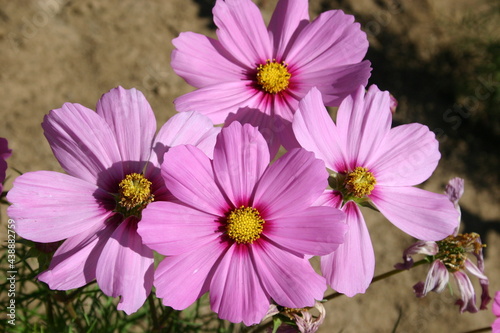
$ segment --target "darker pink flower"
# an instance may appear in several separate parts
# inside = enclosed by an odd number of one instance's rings
[[[180,111],[194,110],[206,114],[216,123],[229,123],[235,119],[241,122],[247,122],[259,127],[270,144],[273,156],[280,143],[289,148],[295,145],[290,125],[299,102],[314,85],[321,91],[323,102],[329,106],[338,106],[344,97],[356,90],[358,86],[367,84],[371,69],[369,61],[362,61],[368,49],[368,40],[353,17],[338,10],[325,11],[310,23],[307,0],[280,0],[267,28],[257,6],[250,0],[217,0],[213,11],[214,21],[217,27],[217,40],[191,32],[185,32],[172,41],[175,47],[171,64],[175,72],[193,86],[199,89],[175,99],[176,109]],[[226,117],[231,113],[236,114],[227,122]],[[248,115],[248,108],[253,110]]]
[[[327,190],[316,204],[333,206],[346,212],[349,229],[345,241],[338,250],[322,258],[322,271],[332,288],[349,296],[365,292],[373,277],[375,262],[373,249],[367,227],[358,205],[373,207],[379,211],[392,223],[406,233],[419,239],[440,240],[452,233],[457,221],[458,213],[445,195],[433,193],[414,187],[429,178],[435,169],[440,158],[438,143],[433,132],[421,124],[409,124],[391,128],[392,119],[390,95],[373,85],[366,91],[361,85],[355,93],[344,100],[338,109],[336,125],[325,110],[320,92],[315,88],[301,101],[293,122],[293,129],[298,142],[306,149],[315,153],[316,157],[325,161],[326,167],[331,170],[330,185],[333,190]]]
[[[303,149],[292,149],[271,165],[267,143],[255,127],[235,122],[222,130],[218,137],[212,160],[200,150],[190,145],[174,147],[165,155],[162,171],[166,186],[180,202],[152,202],[143,213],[138,230],[146,245],[166,256],[155,271],[156,296],[163,298],[163,304],[181,310],[189,306],[199,297],[209,291],[211,307],[221,318],[250,325],[260,322],[269,308],[270,299],[285,307],[300,308],[314,305],[316,300],[322,299],[326,286],[324,278],[315,272],[305,255],[323,255],[334,251],[343,240],[346,229],[343,212],[330,207],[310,207],[324,190],[328,175],[322,162]]]
[[[155,137],[156,121],[153,111],[142,93],[134,89],[128,90],[118,87],[103,95],[97,104],[97,113],[79,104],[65,103],[62,108],[53,110],[45,117],[42,126],[54,154],[67,174],[49,171],[28,172],[16,178],[7,198],[12,204],[8,210],[8,215],[16,221],[16,230],[23,238],[42,243],[50,243],[65,240],[55,253],[48,269],[37,277],[52,289],[65,290],[81,287],[95,279],[104,293],[112,297],[122,296],[117,308],[129,314],[136,311],[144,302],[151,290],[153,281],[153,251],[143,244],[137,232],[137,224],[149,202],[167,200],[172,197],[165,187],[159,169],[164,154],[171,146],[188,143],[195,144],[210,154],[218,132],[207,117],[193,113],[185,113],[174,116],[164,125]]]
[[[3,190],[3,184],[5,180],[6,176],[7,164],[6,159],[11,156],[12,150],[8,148],[8,143],[7,139],[3,138],[0,138],[0,197]]]

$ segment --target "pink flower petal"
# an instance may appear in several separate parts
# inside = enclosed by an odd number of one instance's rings
[[[219,41],[194,32],[182,32],[179,37],[171,40],[176,49],[172,52],[171,59],[171,65],[176,74],[182,77],[189,84],[197,88],[199,88],[217,83],[240,80],[242,76],[242,72],[248,69],[225,50]]]
[[[316,273],[307,259],[300,258],[274,246],[265,241],[253,242],[251,249],[255,267],[267,294],[279,305],[292,308],[313,307],[316,300],[322,299],[326,288],[325,279]]]
[[[495,294],[494,302],[492,306],[492,311],[495,316],[500,317],[500,291],[497,291]]]
[[[96,271],[96,277],[99,287],[106,295],[114,297],[122,296],[117,308],[124,311],[128,314],[134,313],[142,306],[150,292],[153,284],[153,271],[154,267],[153,252],[147,246],[143,245],[141,238],[136,232],[137,226],[137,221],[133,216],[123,221],[115,230],[107,242],[98,261]]]
[[[259,63],[263,63],[268,59],[273,58],[272,47],[267,29],[258,7],[251,0],[217,0],[216,4],[213,9],[214,22],[218,28],[216,32],[219,40],[226,50],[243,63],[251,68]]]
[[[476,313],[478,310],[475,304],[476,302],[476,297],[473,285],[468,276],[464,272],[458,271],[452,274],[455,278],[460,294],[460,299],[457,300],[456,304],[460,306],[460,312],[462,313],[466,311],[472,313]]]
[[[328,68],[312,68],[307,71],[302,69],[296,72],[292,78],[293,82],[300,82],[293,86],[294,89],[301,88],[307,91],[314,86],[321,91],[324,104],[328,106],[339,106],[345,98],[354,93],[360,86],[366,86],[371,73],[371,63],[368,61],[362,61],[362,62]]]
[[[453,233],[457,223],[458,214],[453,205],[445,195],[434,193],[417,188],[411,187],[402,187],[376,186],[370,197],[373,203],[386,218],[392,223],[406,233],[418,239],[431,240],[435,241],[440,240]]]
[[[426,296],[428,292],[433,291],[438,293],[442,292],[447,285],[449,281],[449,274],[447,269],[443,263],[439,260],[435,260],[432,264],[426,278],[425,284],[421,283],[421,282],[414,286],[414,289],[417,297],[422,297]]]
[[[269,150],[266,142],[263,137],[256,128],[248,124],[242,126],[239,122],[234,122],[228,127],[223,128],[219,136],[215,147],[213,165],[217,181],[235,207],[249,204],[249,200],[256,184],[259,180],[270,162]]]
[[[186,308],[208,291],[214,265],[223,253],[227,246],[226,243],[221,243],[216,241],[182,255],[167,257],[161,261],[155,272],[154,284],[156,288],[156,296],[163,299],[163,305],[172,307],[177,310],[182,310]]]
[[[170,202],[152,202],[143,210],[141,220],[138,225],[138,232],[144,242],[147,246],[163,255],[178,255],[187,252],[204,245],[212,241],[221,236],[222,232],[217,229],[220,227],[219,217],[182,205]]]
[[[190,112],[182,112],[173,116],[162,126],[154,140],[152,147],[154,155],[151,159],[154,165],[159,167],[163,161],[164,153],[171,147],[183,144],[189,144],[197,147],[203,151],[207,156],[212,157],[217,135],[220,131],[220,128],[215,128],[209,118],[197,112],[192,111]]]
[[[492,327],[492,333],[500,333],[500,318],[498,318],[493,322]]]
[[[345,214],[341,211],[332,207],[311,207],[289,216],[280,217],[266,222],[264,229],[265,236],[281,246],[293,251],[310,255],[326,255],[336,250],[344,241],[344,237],[347,231],[347,226],[345,223]]]
[[[314,67],[318,69],[323,68],[323,69],[360,62],[366,54],[368,47],[368,42],[366,34],[360,28],[360,23],[354,23],[354,16],[346,14],[340,10],[332,10],[322,13],[312,22],[304,28],[293,42],[293,44],[286,56],[285,60],[302,69],[307,69]]]
[[[120,167],[109,170],[114,164],[122,161],[119,148],[113,132],[103,119],[93,111],[78,104],[65,103],[61,109],[52,110],[44,119],[42,126],[46,137],[56,157],[63,168],[68,174],[95,184],[99,181],[99,186],[111,191],[115,185],[116,179],[123,180],[123,172]]]
[[[75,236],[105,222],[108,217],[114,213],[102,205],[105,199],[112,199],[110,195],[99,189],[94,185],[80,179],[64,174],[48,171],[39,171],[26,173],[16,178],[12,188],[9,192],[7,198],[12,204],[8,209],[8,215],[16,221],[16,232],[24,238],[38,242],[53,242]]]
[[[392,128],[385,138],[376,154],[378,158],[372,163],[365,165],[373,172],[378,184],[390,186],[410,186],[419,184],[428,179],[432,174],[436,168],[441,155],[440,154],[437,141],[433,132],[428,129],[428,127],[420,124],[408,124]]]
[[[293,121],[293,128],[295,136],[302,147],[309,151],[313,151],[316,157],[324,161],[327,167],[334,171],[342,171],[347,170],[345,155],[341,147],[341,139],[338,134],[337,128],[328,113],[323,103],[321,93],[315,87],[299,102],[299,107]]]
[[[139,90],[133,89],[127,90],[121,87],[117,87],[104,94],[98,102],[96,108],[97,114],[103,118],[109,126],[113,132],[121,154],[121,160],[124,162],[125,174],[142,170],[145,164],[149,159],[151,151],[151,146],[156,130],[156,119],[152,109],[145,97]],[[138,165],[137,166],[137,162],[142,162]]]
[[[230,208],[223,195],[215,182],[212,168],[211,161],[202,151],[195,147],[190,145],[182,145],[171,148],[165,155],[165,160],[162,166],[162,175],[165,180],[166,185],[173,195],[181,201],[195,208],[213,215],[223,216]]]
[[[6,159],[11,156],[12,150],[8,148],[8,141],[4,138],[0,138],[0,193],[2,192],[3,188],[3,183],[6,177],[7,164],[5,160]]]
[[[12,150],[8,148],[8,140],[5,138],[1,138],[0,136],[0,159],[4,159],[4,160],[10,157],[12,153]]]
[[[450,180],[446,186],[445,191],[445,193],[448,197],[451,202],[453,202],[456,208],[459,209],[458,201],[462,196],[464,192],[464,179],[457,177],[455,177],[451,179]]]
[[[282,59],[285,52],[290,45],[290,41],[299,34],[302,29],[309,24],[308,1],[302,0],[280,0],[277,4],[270,21],[268,28],[272,37],[275,52],[273,57],[277,59]]]
[[[273,159],[276,155],[280,146],[279,138],[277,135],[278,132],[284,130],[280,123],[278,117],[273,117],[262,110],[249,108],[241,108],[235,113],[230,113],[227,117],[223,126],[228,127],[233,122],[238,122],[242,124],[249,124],[259,129],[259,131],[267,142],[269,149],[269,154]]]
[[[83,286],[94,280],[96,276],[96,269],[98,260],[103,248],[114,229],[103,225],[99,225],[68,239],[57,249],[51,261],[49,268],[37,277],[39,280],[48,284],[50,289],[57,290],[68,290],[78,288]]]
[[[321,196],[313,203],[313,206],[328,206],[333,207],[339,209],[342,207],[342,201],[343,201],[341,192],[333,190],[325,190]]]
[[[439,249],[438,244],[433,241],[418,241],[409,247],[403,252],[403,263],[399,263],[395,265],[396,269],[404,270],[409,269],[413,267],[414,262],[411,256],[415,254],[434,255],[438,253]]]
[[[465,267],[470,273],[474,275],[480,279],[488,280],[488,278],[484,273],[484,272],[479,269],[470,259],[466,259],[465,262]]]
[[[344,138],[346,147],[345,147],[349,165],[351,170],[357,167],[366,167],[370,160],[375,154],[381,142],[390,129],[392,117],[390,110],[390,97],[388,91],[382,92],[373,84],[369,89],[365,97],[364,87],[360,86],[354,96],[346,98],[342,103],[339,108],[337,116],[337,125],[340,137]]]
[[[241,80],[210,85],[188,93],[179,97],[174,100],[176,110],[183,112],[186,111],[197,111],[209,117],[215,124],[219,124],[223,123],[230,112],[236,112],[239,108],[246,107],[254,107],[259,104],[263,97],[264,93],[251,87],[251,81],[246,80]]]
[[[359,293],[364,293],[371,283],[374,274],[375,264],[375,256],[369,233],[365,222],[360,210],[356,204],[352,202],[347,202],[343,209],[346,212],[348,229],[344,243],[340,245],[336,251],[321,258],[321,270],[329,285],[338,292],[343,293],[347,296],[351,297]]]
[[[269,297],[265,292],[256,271],[259,269],[255,265],[250,255],[248,246],[243,245],[232,245],[224,255],[222,259],[218,264],[210,285],[210,301],[212,310],[218,314],[219,318],[227,320],[234,323],[242,322],[247,326],[259,323],[265,315],[269,307],[270,302]]]
[[[313,153],[307,151],[303,149],[294,149],[289,151],[275,162],[266,170],[256,188],[254,199],[254,207],[258,209],[263,215],[264,219],[274,219],[291,215],[307,208],[322,194],[327,185],[327,172],[322,161],[314,158]]]

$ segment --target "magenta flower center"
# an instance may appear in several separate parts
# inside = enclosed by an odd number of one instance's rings
[[[258,210],[252,207],[242,206],[233,210],[227,215],[226,227],[227,235],[233,240],[239,244],[250,244],[254,241],[260,238],[260,236],[263,230],[264,219],[262,219]]]
[[[272,62],[269,58],[264,65],[260,64],[257,68],[257,72],[256,77],[258,85],[260,86],[262,90],[268,93],[275,94],[280,92],[284,90],[288,87],[291,75],[288,70],[287,66],[284,62],[278,63],[273,58]]]
[[[348,173],[344,181],[344,186],[349,194],[358,198],[362,198],[370,194],[374,188],[376,184],[376,180],[373,174],[365,168],[361,167],[356,167],[353,171]]]
[[[117,210],[125,216],[127,217],[132,215],[139,216],[141,211],[151,202],[154,201],[154,196],[151,192],[151,187],[152,183],[141,174],[135,173],[130,173],[119,183],[119,195],[117,199]]]

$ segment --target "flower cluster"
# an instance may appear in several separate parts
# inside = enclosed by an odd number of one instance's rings
[[[37,277],[52,289],[67,290],[81,287],[94,280],[106,296],[121,297],[117,308],[131,314],[142,306],[154,286],[156,295],[165,305],[182,311],[208,291],[212,310],[221,318],[251,326],[284,309],[298,309],[287,314],[301,332],[315,332],[326,316],[321,302],[328,285],[348,297],[365,292],[373,278],[376,258],[361,207],[372,207],[405,233],[424,241],[406,251],[404,269],[412,266],[411,254],[424,253],[434,261],[426,283],[414,286],[418,296],[442,290],[452,272],[463,295],[459,302],[462,311],[476,311],[473,290],[463,268],[479,277],[483,288],[482,309],[489,299],[480,239],[476,234],[457,234],[460,213],[457,201],[464,189],[453,187],[445,196],[415,187],[428,179],[437,167],[440,155],[435,134],[422,124],[408,124],[390,128],[397,102],[393,96],[374,85],[366,87],[371,70],[369,61],[364,60],[369,41],[352,16],[336,10],[327,11],[310,22],[307,0],[280,0],[268,26],[251,0],[217,0],[213,11],[218,40],[187,31],[175,39],[171,65],[176,73],[197,89],[174,100],[177,113],[156,132],[156,118],[143,93],[118,87],[101,96],[94,111],[77,104],[68,103],[46,115],[42,127],[54,154],[66,173],[34,170],[16,178],[7,198],[12,204],[7,213],[16,221],[19,235],[34,242],[59,244],[48,268]],[[316,272],[308,259],[321,256],[321,275]],[[331,119],[325,106],[338,106],[336,121]],[[155,270],[154,252],[163,256]],[[316,318],[308,311],[315,306],[321,312]],[[466,257],[469,252],[477,258],[477,266]],[[287,152],[276,156],[281,145]],[[2,163],[6,157],[1,140]]]

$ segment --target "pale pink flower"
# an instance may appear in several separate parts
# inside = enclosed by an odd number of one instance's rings
[[[500,291],[497,291],[495,295],[494,302],[492,308],[492,310],[493,314],[498,318],[493,322],[492,327],[492,333],[500,333]]]
[[[12,150],[8,148],[8,143],[7,139],[3,138],[0,138],[0,198],[3,190],[3,184],[5,180],[6,176],[7,164],[6,159],[11,156]]]
[[[435,135],[425,126],[418,124],[409,124],[391,128],[390,93],[381,91],[373,84],[366,93],[364,87],[360,86],[354,95],[347,97],[338,108],[336,125],[325,110],[320,91],[313,88],[300,103],[293,122],[293,129],[298,142],[306,149],[315,153],[316,157],[322,159],[331,171],[330,184],[333,190],[327,190],[316,204],[333,206],[346,212],[349,229],[344,243],[333,253],[321,258],[321,269],[332,288],[349,296],[365,292],[373,277],[375,262],[373,249],[367,227],[358,205],[368,205],[374,207],[396,226],[406,233],[419,239],[434,240],[442,239],[451,233],[456,225],[458,213],[445,195],[433,193],[414,187],[429,178],[437,166],[440,156]]]
[[[326,310],[322,303],[317,301],[313,307],[302,308],[300,309],[286,308],[272,304],[263,320],[276,316],[285,317],[287,321],[291,320],[294,323],[284,323],[278,328],[276,332],[281,333],[315,333],[323,323],[326,316]],[[274,331],[273,327],[266,330],[266,332],[270,333]],[[317,310],[318,314],[312,314],[311,310]]]
[[[207,115],[216,123],[229,123],[234,120],[250,123],[260,128],[270,145],[273,155],[281,143],[288,149],[296,144],[290,125],[299,101],[314,85],[321,91],[323,102],[330,106],[338,106],[344,97],[356,90],[358,86],[367,84],[371,69],[369,61],[362,61],[368,49],[367,37],[353,17],[338,10],[331,10],[323,13],[310,23],[307,0],[280,0],[267,28],[258,7],[250,0],[217,0],[213,12],[218,40],[191,32],[185,32],[173,41],[174,47],[171,64],[174,71],[191,85],[198,89],[174,100],[178,111],[196,110]],[[226,121],[226,117],[232,113],[232,117]]]
[[[201,114],[185,113],[174,116],[164,125],[155,137],[156,121],[153,111],[142,93],[134,89],[128,90],[118,87],[103,95],[97,104],[97,113],[79,104],[65,103],[61,109],[52,110],[42,123],[46,137],[56,157],[67,174],[49,171],[28,172],[16,178],[7,198],[12,204],[8,209],[8,215],[16,221],[16,230],[21,237],[37,242],[48,243],[65,240],[55,253],[47,271],[37,277],[52,289],[65,290],[81,287],[95,279],[103,292],[107,295],[121,298],[118,308],[129,314],[136,311],[144,302],[151,290],[153,279],[153,251],[143,244],[136,230],[141,214],[149,202],[167,200],[172,197],[166,189],[159,168],[165,151],[178,144],[193,143],[210,154],[215,143],[215,137],[219,130],[214,128],[210,120]]]
[[[410,269],[413,265],[413,255],[418,254],[426,255],[428,261],[432,263],[425,282],[419,282],[413,287],[417,297],[425,297],[429,291],[433,291],[438,293],[442,292],[449,283],[450,273],[454,278],[460,293],[460,298],[456,302],[460,307],[460,311],[477,312],[475,291],[470,279],[464,272],[465,270],[479,278],[482,291],[480,309],[485,309],[490,299],[488,288],[489,282],[484,272],[483,244],[478,234],[474,233],[468,234],[458,234],[460,219],[456,225],[454,233],[441,241],[418,241],[403,252],[403,263],[394,265],[398,269]],[[461,212],[458,202],[464,192],[464,181],[460,178],[452,178],[447,185],[445,192],[449,200],[454,204],[456,211]],[[477,265],[467,257],[471,253],[476,259]]]
[[[433,291],[439,293],[443,291],[449,282],[450,274],[454,277],[460,296],[456,303],[460,308],[460,312],[467,311],[473,313],[478,311],[476,304],[476,296],[472,282],[464,270],[479,278],[482,291],[480,309],[484,310],[491,299],[488,290],[488,279],[484,273],[484,263],[481,240],[478,234],[473,233],[469,234],[460,234],[450,236],[441,241],[437,241],[438,251],[428,257],[432,262],[431,267],[427,275],[425,282],[419,282],[413,287],[417,297],[422,297],[426,296],[428,292]],[[417,251],[409,251],[406,255],[419,254],[424,254],[429,255],[427,251]],[[466,256],[471,253],[476,257],[477,265]]]
[[[178,310],[187,308],[199,297],[209,291],[211,307],[221,318],[250,325],[260,322],[269,309],[270,299],[285,307],[300,308],[314,305],[316,300],[322,299],[326,286],[325,279],[316,273],[305,255],[323,255],[334,251],[343,240],[346,229],[343,212],[330,207],[310,207],[324,190],[328,176],[322,161],[314,158],[313,154],[300,148],[292,149],[272,164],[266,141],[255,127],[235,122],[222,130],[217,139],[212,160],[200,150],[190,145],[174,147],[165,155],[162,171],[166,186],[180,202],[152,202],[143,213],[138,232],[149,247],[166,256],[160,263],[155,272],[156,295],[163,299],[163,304]]]
[[[310,309],[301,310],[300,314],[294,314],[295,321],[300,332],[301,333],[315,333],[323,323],[326,316],[326,311],[322,303],[316,302],[314,308],[319,311],[319,316],[315,317],[311,314]]]

